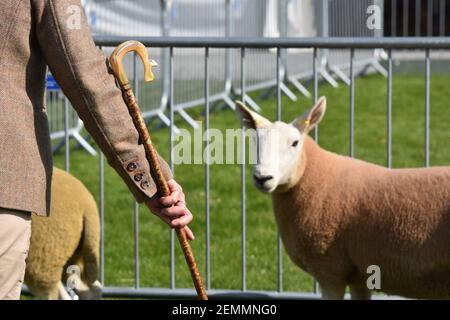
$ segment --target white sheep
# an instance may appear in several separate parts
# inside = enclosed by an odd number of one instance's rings
[[[321,121],[326,109],[326,100],[322,97],[315,106],[290,124],[278,121],[273,123],[245,107],[242,103],[237,103],[236,110],[245,126],[256,129],[256,137],[259,159],[254,168],[254,183],[261,190],[272,195],[273,206],[276,219],[286,251],[294,263],[317,279],[322,289],[322,297],[330,299],[342,299],[348,284],[352,299],[370,299],[371,293],[367,285],[368,267],[380,270],[380,292],[414,298],[450,298],[450,167],[441,167],[410,169],[391,169],[332,153],[323,149],[308,136],[309,131]]]
[[[25,276],[25,282],[32,293],[40,299],[71,299],[63,284],[69,275],[72,284],[78,287],[74,290],[80,299],[99,299],[101,295],[101,286],[97,279],[98,275],[100,228],[99,215],[95,200],[83,184],[78,180],[64,171],[54,168],[53,172],[51,210],[50,217],[40,217],[33,214],[32,219],[32,233]],[[68,274],[67,267],[73,265],[78,265],[81,277],[77,277],[78,273]]]

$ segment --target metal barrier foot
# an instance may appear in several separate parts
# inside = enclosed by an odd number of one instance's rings
[[[297,90],[306,97],[309,98],[311,97],[311,94],[301,82],[297,79],[293,78],[290,78],[288,79]]]
[[[282,92],[286,94],[292,101],[296,102],[298,99],[296,95],[282,82],[280,84],[280,88]]]
[[[333,66],[330,68],[332,72],[348,86],[351,84],[351,80],[350,79],[341,69],[336,66]]]

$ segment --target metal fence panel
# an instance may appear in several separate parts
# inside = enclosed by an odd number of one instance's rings
[[[255,38],[251,39],[177,38],[137,38],[145,44],[169,49],[169,69],[170,99],[178,88],[174,86],[176,65],[180,62],[174,52],[180,48],[194,47],[203,52],[203,63],[201,80],[204,100],[205,128],[209,127],[209,113],[212,95],[211,88],[211,51],[235,48],[241,53],[239,67],[241,100],[247,92],[247,81],[250,75],[248,67],[249,58],[247,54],[250,48],[260,48],[264,51],[276,47],[274,59],[275,68],[273,76],[276,80],[277,119],[281,119],[282,49],[296,48],[312,50],[312,57],[309,61],[313,74],[313,98],[317,101],[319,88],[319,50],[336,49],[346,50],[349,67],[349,108],[350,112],[349,119],[350,140],[349,155],[354,156],[354,132],[356,59],[359,49],[373,50],[379,48],[388,49],[387,78],[387,100],[386,104],[387,126],[387,166],[391,167],[392,157],[392,98],[393,94],[392,83],[393,76],[392,49],[425,49],[425,98],[424,105],[425,127],[425,142],[424,146],[425,166],[429,166],[430,116],[431,103],[430,99],[431,49],[450,49],[450,40],[446,38],[417,38],[413,39],[397,38],[367,38],[351,38],[267,39]],[[304,293],[284,293],[283,286],[282,246],[279,236],[276,243],[277,255],[274,259],[277,263],[277,292],[257,291],[248,290],[246,279],[246,258],[247,204],[245,185],[247,172],[242,164],[240,176],[236,176],[236,181],[241,180],[241,229],[236,232],[235,237],[241,237],[241,254],[242,262],[240,268],[242,273],[241,284],[241,291],[225,290],[218,288],[212,288],[210,280],[213,269],[210,263],[210,254],[211,232],[209,224],[210,214],[210,182],[209,165],[205,164],[204,186],[206,225],[205,224],[206,244],[205,258],[206,264],[206,284],[211,293],[219,297],[234,297],[301,298],[317,298],[318,294]],[[99,159],[99,191],[101,223],[101,250],[100,281],[106,285],[105,296],[152,297],[194,297],[194,290],[177,289],[175,281],[175,254],[173,236],[171,231],[170,261],[170,288],[146,288],[141,285],[139,248],[139,214],[137,205],[130,203],[130,210],[133,214],[133,236],[134,288],[123,288],[111,287],[104,283],[105,257],[105,215],[109,214],[105,209],[105,175],[104,158],[102,154]],[[65,144],[68,140],[71,115],[67,103],[62,113],[54,117],[63,119]],[[118,45],[124,39],[119,37],[97,37],[97,44],[104,47]],[[143,93],[139,86],[139,73],[135,58],[130,60],[132,71],[132,79],[137,93]],[[171,141],[169,148],[172,155],[175,124],[171,121],[170,131]],[[175,108],[173,97],[169,106],[169,120],[173,120]],[[65,156],[66,169],[69,169],[70,154],[67,149]],[[319,140],[319,130],[315,129],[315,139]],[[170,163],[174,170],[172,156]],[[241,144],[244,152],[246,144]],[[49,96],[54,94],[49,91]]]

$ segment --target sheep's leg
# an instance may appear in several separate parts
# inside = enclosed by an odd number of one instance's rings
[[[72,299],[66,290],[62,282],[59,282],[58,297],[61,300],[72,300]]]
[[[354,300],[370,300],[372,295],[370,290],[369,290],[365,284],[361,284],[359,283],[357,284],[351,284],[350,287],[351,299]]]
[[[322,298],[326,300],[341,300],[344,298],[346,285],[344,284],[338,284],[320,283],[319,281],[322,294]]]
[[[75,291],[78,296],[80,300],[96,300],[101,299],[102,295],[102,287],[99,281],[95,281],[91,284],[90,285],[86,284],[77,274],[77,281],[78,285]]]
[[[95,282],[90,285],[89,284],[91,294],[90,298],[93,299],[98,300],[102,298],[102,295],[103,287],[99,281],[97,279]]]
[[[28,284],[27,284],[32,294],[35,295],[38,299],[43,300],[58,300],[59,296],[59,288],[58,284],[56,284],[52,287],[43,288],[41,287],[33,287],[32,285]]]

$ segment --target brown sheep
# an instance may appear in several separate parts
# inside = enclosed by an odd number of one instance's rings
[[[323,149],[308,136],[309,131],[321,121],[326,109],[326,100],[322,97],[313,108],[290,124],[278,121],[273,123],[237,102],[236,110],[245,125],[255,129],[259,151],[259,161],[254,167],[254,183],[261,190],[272,195],[273,206],[276,219],[286,251],[294,263],[317,279],[321,287],[323,298],[342,299],[348,284],[353,299],[370,299],[371,293],[367,285],[371,266],[380,267],[380,292],[414,298],[450,298],[450,167],[440,167],[409,169],[391,169],[332,153]]]
[[[54,168],[52,184],[52,196],[50,217],[40,217],[33,214],[32,219],[32,234],[26,269],[25,282],[32,293],[40,299],[71,299],[63,284],[68,276],[67,267],[71,265],[77,265],[81,272],[81,279],[75,275],[75,280],[72,276],[71,281],[78,284],[75,293],[82,299],[99,299],[101,295],[101,287],[97,279],[98,275],[100,228],[99,215],[95,200],[83,184],[78,180],[64,171]]]

